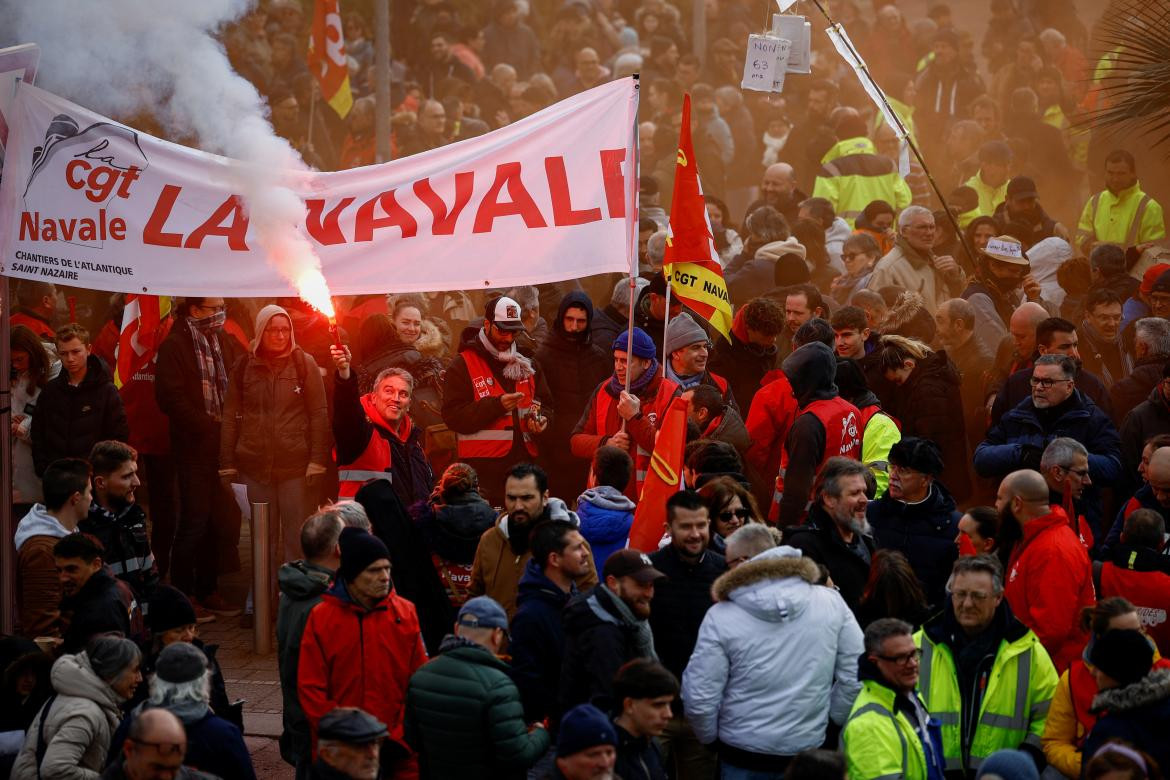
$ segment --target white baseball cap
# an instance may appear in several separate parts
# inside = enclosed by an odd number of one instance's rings
[[[485,319],[500,329],[506,331],[521,331],[525,327],[521,318],[521,307],[513,298],[501,296],[488,302],[485,313]]]

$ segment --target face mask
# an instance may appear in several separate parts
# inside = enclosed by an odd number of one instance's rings
[[[204,332],[216,332],[222,329],[226,321],[226,312],[218,312],[205,318],[194,318],[191,320],[195,327]]]

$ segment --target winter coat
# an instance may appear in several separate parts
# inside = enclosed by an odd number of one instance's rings
[[[38,399],[30,433],[36,476],[41,477],[49,464],[56,460],[67,457],[88,459],[93,445],[100,441],[114,439],[125,442],[129,436],[129,429],[122,401],[105,364],[93,354],[87,358],[86,374],[78,386],[70,385],[68,373],[64,370],[45,385]]]
[[[818,502],[810,508],[807,524],[786,530],[784,543],[802,551],[805,557],[825,566],[846,604],[856,614],[868,576],[875,545],[873,539],[861,534],[854,534],[868,552],[868,560],[864,559],[846,545],[833,520]]]
[[[754,396],[745,421],[745,426],[751,441],[745,460],[762,477],[760,486],[753,483],[755,496],[764,506],[771,501],[773,492],[773,480],[780,467],[784,443],[798,413],[799,405],[794,395],[789,380],[781,370],[777,369],[765,375],[761,381],[761,386]]]
[[[947,276],[936,270],[930,256],[924,256],[899,237],[895,242],[894,248],[877,262],[867,284],[867,289],[877,291],[886,286],[897,286],[920,294],[929,313],[933,316],[941,303],[962,293],[965,286],[965,278],[961,271]]]
[[[1159,669],[1150,672],[1141,680],[1130,685],[1099,692],[1094,699],[1092,709],[1102,713],[1086,739],[1083,754],[1091,757],[1107,742],[1118,739],[1147,753],[1161,766],[1170,766],[1170,740],[1166,739],[1170,731],[1170,669]]]
[[[667,780],[668,776],[656,740],[648,737],[635,737],[614,722],[614,729],[618,737],[617,756],[614,768],[614,777],[624,780]]]
[[[406,710],[406,738],[419,755],[420,777],[438,780],[462,777],[522,778],[551,745],[547,729],[538,728],[528,731],[518,691],[509,677],[507,664],[484,647],[468,640],[452,635],[443,640],[439,654],[412,675],[407,693]]]
[[[104,567],[93,574],[81,589],[72,596],[67,596],[61,600],[62,613],[68,616],[68,625],[63,636],[62,653],[79,653],[86,647],[90,639],[98,634],[116,631],[131,639],[140,638],[141,618],[140,609],[133,602],[133,595],[128,586],[113,577],[108,568]],[[134,622],[140,630],[134,630]]]
[[[455,617],[445,587],[428,555],[428,550],[421,534],[398,497],[392,485],[384,480],[371,480],[358,490],[355,500],[364,507],[371,524],[371,532],[385,543],[389,551],[395,593],[415,606],[428,654],[437,651],[439,644],[450,629]]]
[[[590,702],[599,697],[610,697],[612,682],[618,670],[627,662],[641,657],[637,640],[639,626],[626,620],[614,604],[619,597],[602,584],[572,598],[563,611],[563,623],[565,640],[559,688],[558,715],[578,704]]]
[[[914,117],[919,138],[939,144],[952,123],[967,114],[972,101],[986,92],[983,82],[973,68],[957,63],[947,68],[933,62],[919,73],[917,80],[917,92]]]
[[[1147,399],[1163,378],[1163,368],[1167,361],[1166,355],[1149,358],[1144,358],[1136,362],[1132,372],[1116,381],[1109,390],[1110,401],[1112,409],[1112,418],[1119,427],[1130,411]]]
[[[220,448],[220,470],[236,470],[259,483],[273,483],[304,477],[308,464],[327,465],[330,461],[329,417],[324,384],[318,366],[312,357],[294,344],[290,354],[277,357],[268,357],[252,354],[240,358],[232,369],[225,400]]]
[[[574,457],[590,462],[599,447],[603,446],[611,436],[621,429],[623,421],[617,410],[620,389],[615,388],[615,380],[612,376],[598,385],[573,431],[569,443]],[[632,442],[630,454],[637,462],[637,448],[641,447],[647,453],[652,453],[656,435],[654,418],[652,414],[663,379],[659,370],[639,389],[632,385],[630,390],[640,401],[642,414],[625,422],[625,429]],[[635,472],[625,493],[632,499],[637,499],[640,484]],[[601,402],[608,402],[608,410],[604,420],[598,420],[596,408],[603,393],[608,397]]]
[[[25,417],[18,426],[18,431],[12,434],[12,487],[14,496],[19,496],[19,500],[12,502],[28,504],[43,501],[42,484],[35,471],[31,441],[31,425],[42,388],[35,385],[30,386],[26,372],[13,377],[11,384],[11,414],[13,418],[20,416]]]
[[[11,777],[15,780],[96,780],[104,766],[111,739],[120,719],[120,698],[109,685],[94,672],[85,652],[74,655],[64,655],[53,664],[51,679],[56,696],[46,710],[42,709],[28,729],[23,747],[13,767]],[[37,746],[42,723],[46,750],[38,771],[36,760]]]
[[[1068,517],[1060,507],[1052,507],[1051,513],[1027,522],[1023,527],[1023,537],[1013,549],[1005,579],[1005,596],[1017,618],[1035,632],[1050,656],[1058,672],[1063,671],[1081,652],[1088,637],[1079,629],[1079,615],[1082,607],[1093,605],[1096,601],[1090,561],[1084,546],[1070,526]]]
[[[71,532],[45,510],[44,504],[36,504],[20,521],[15,532],[14,541],[17,556],[19,615],[22,634],[27,637],[48,636],[59,636],[62,627],[60,621],[61,586],[55,566],[53,551],[55,543]]]
[[[217,777],[244,780],[255,780],[256,776],[249,751],[245,743],[240,728],[214,713],[207,706],[190,713],[177,708],[171,710],[182,721],[187,737],[187,750],[184,760],[184,764]]]
[[[531,556],[531,550],[526,550],[520,555],[514,554],[509,543],[508,515],[503,515],[495,525],[483,533],[476,551],[469,590],[469,596],[489,595],[505,608],[510,617],[515,614],[519,581]],[[576,513],[569,510],[561,499],[551,497],[541,516],[532,520],[532,527],[545,520],[564,520],[579,528],[580,521]],[[585,590],[597,585],[598,579],[595,572],[591,571],[576,582],[578,588]]]
[[[95,501],[90,507],[88,516],[79,523],[78,531],[96,536],[104,548],[102,559],[112,573],[131,587],[140,603],[147,604],[155,587],[159,582],[159,573],[150,544],[146,513],[139,504],[133,502],[116,515],[102,507]]]
[[[1163,398],[1159,388],[1154,386],[1145,400],[1137,405],[1126,415],[1120,429],[1121,455],[1125,475],[1135,474],[1131,479],[1136,482],[1137,478],[1136,473],[1146,441],[1158,434],[1170,433],[1170,407]],[[1135,489],[1136,484],[1131,483]]]
[[[677,677],[681,677],[693,651],[703,619],[712,604],[711,586],[728,569],[723,555],[710,549],[704,551],[696,562],[692,563],[683,559],[672,544],[649,555],[656,569],[667,576],[656,583],[654,596],[651,602],[650,624],[654,635],[655,647],[661,663]]]
[[[997,424],[1005,414],[1025,400],[1031,398],[1030,380],[1033,372],[1032,360],[1029,360],[1024,368],[1013,372],[1000,388],[992,405],[991,418],[992,425]],[[1108,415],[1112,413],[1110,395],[1102,382],[1096,375],[1084,370],[1078,370],[1074,379],[1074,387],[1088,398],[1098,407]]]
[[[730,385],[739,409],[749,409],[753,398],[760,388],[762,378],[778,366],[778,351],[774,345],[765,348],[748,342],[742,308],[735,317],[730,338],[717,340],[710,362],[710,370],[726,378]]]
[[[336,580],[310,612],[302,639],[298,670],[298,692],[301,705],[312,731],[315,748],[317,726],[321,718],[336,707],[360,707],[386,725],[392,742],[405,752],[403,725],[406,692],[409,678],[427,659],[414,606],[392,591],[369,611],[354,601],[341,580]]]
[[[682,677],[682,698],[687,718],[700,742],[708,745],[718,740],[720,752],[725,759],[740,751],[767,756],[789,756],[822,745],[829,719],[843,725],[860,687],[857,677],[857,660],[863,651],[862,631],[837,591],[815,584],[819,572],[812,560],[766,553],[722,575],[711,588],[715,601],[702,622],[696,646]]]
[[[989,430],[984,441],[978,445],[974,455],[974,464],[977,474],[986,477],[1002,477],[1013,471],[1038,464],[1040,454],[1056,437],[1071,437],[1084,445],[1089,453],[1088,463],[1092,481],[1099,485],[1108,484],[1121,476],[1120,439],[1117,431],[1106,414],[1079,391],[1075,392],[1062,406],[1063,411],[1059,417],[1045,428],[1030,397],[1009,412]]]
[[[947,348],[947,354],[960,374],[962,406],[968,442],[981,439],[986,430],[987,424],[986,400],[985,391],[986,377],[993,365],[993,355],[979,336],[973,334],[966,342],[954,348]]]
[[[511,676],[519,690],[527,721],[538,721],[555,713],[561,673],[561,663],[564,650],[564,630],[562,620],[562,612],[572,596],[578,594],[575,586],[568,592],[562,590],[546,576],[536,561],[529,558],[519,585],[516,612],[510,623]]]
[[[156,369],[155,393],[159,408],[168,418],[170,426],[171,451],[179,465],[193,464],[218,467],[220,453],[221,421],[214,420],[205,410],[200,370],[196,360],[194,343],[189,328],[183,319],[178,319],[159,347]],[[228,333],[221,331],[215,335],[221,348],[225,371],[234,366],[242,351],[238,341]]]
[[[336,440],[336,457],[339,464],[352,464],[366,450],[372,437],[377,435],[387,442],[390,450],[390,462],[387,466],[392,475],[389,483],[403,506],[408,507],[429,497],[435,478],[422,446],[423,432],[408,415],[404,420],[399,432],[392,431],[381,422],[372,420],[367,414],[358,394],[358,380],[352,372],[350,378],[345,380],[335,375],[333,434]]]
[[[578,498],[577,513],[580,519],[580,532],[592,548],[594,569],[599,577],[604,563],[613,552],[626,547],[636,505],[624,493],[610,486],[599,486],[587,490]]]
[[[483,533],[493,527],[499,514],[475,490],[468,493],[442,497],[433,495],[426,502],[418,502],[408,511],[430,553],[431,560],[453,608],[459,608],[467,600],[476,548]]]
[[[424,430],[428,427],[442,422],[440,412],[442,394],[444,361],[432,354],[446,351],[437,329],[432,334],[425,320],[421,334],[415,343],[409,345],[397,340],[390,343],[382,351],[364,358],[358,369],[359,391],[364,394],[371,391],[374,380],[382,370],[393,367],[402,368],[408,371],[414,380],[411,407],[411,418]]]
[[[961,516],[953,499],[943,484],[937,480],[931,483],[926,499],[914,505],[891,498],[888,494],[867,505],[867,516],[877,548],[896,550],[904,554],[918,578],[929,603],[937,607],[945,596],[945,587],[957,554],[955,539],[958,534],[958,522]]]
[[[968,472],[969,450],[967,445],[962,402],[962,383],[957,369],[944,351],[937,351],[919,361],[908,379],[890,395],[882,398],[882,409],[900,422],[902,437],[919,437],[932,440],[939,446],[945,467],[939,478],[960,502],[968,495],[970,487]]]
[[[297,691],[299,658],[306,623],[313,608],[320,602],[334,575],[332,571],[302,560],[283,564],[278,571],[278,584],[280,595],[276,625],[279,676],[281,685],[283,706],[282,713],[283,730],[280,739],[281,756],[287,763],[294,765],[311,760],[311,737],[309,723],[301,707]]]
[[[619,311],[611,304],[595,312],[591,324],[591,343],[608,354],[619,335],[628,332],[628,310]]]

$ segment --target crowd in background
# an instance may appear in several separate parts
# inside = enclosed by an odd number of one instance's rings
[[[813,21],[812,76],[789,75],[782,95],[740,90],[746,39],[764,20],[763,0],[393,0],[390,149],[395,159],[484,134],[611,79],[641,75],[639,278],[599,277],[508,289],[337,298],[339,332],[302,300],[209,297],[144,301],[22,280],[11,319],[13,478],[20,635],[0,640],[0,766],[15,778],[255,777],[242,736],[243,717],[197,627],[213,620],[252,620],[252,602],[226,597],[220,579],[240,569],[241,512],[233,492],[270,505],[284,727],[280,751],[301,777],[767,778],[1158,777],[1170,766],[1170,622],[1170,252],[1162,207],[1170,193],[1157,152],[1085,121],[1110,101],[1109,83],[1125,52],[1068,0],[991,0],[987,31],[973,32],[967,3],[831,3],[930,169],[909,153]],[[354,106],[342,118],[323,100],[305,59],[312,7],[297,0],[267,0],[221,34],[232,64],[268,99],[274,129],[321,171],[375,163],[373,14],[369,3],[340,4]],[[728,338],[668,295],[663,265],[684,93],[692,97],[692,129],[713,240],[735,314]],[[654,450],[684,447],[684,472],[669,481]],[[656,540],[640,554],[635,514]],[[693,40],[695,7],[703,10],[705,40]]]

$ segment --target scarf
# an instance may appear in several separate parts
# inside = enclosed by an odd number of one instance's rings
[[[659,364],[656,358],[651,358],[651,363],[639,378],[631,383],[629,391],[632,395],[639,396],[654,380],[657,375],[659,368]],[[624,384],[619,383],[615,374],[611,376],[607,388],[608,392],[615,398],[620,398],[620,393],[625,390]]]
[[[481,328],[477,335],[479,343],[489,354],[499,361],[505,364],[503,371],[504,377],[518,382],[533,376],[535,372],[530,360],[519,353],[514,342],[507,351],[501,352],[496,349],[487,338],[484,332]]]
[[[1105,338],[1087,319],[1083,319],[1081,325],[1081,331],[1086,337],[1100,364],[1102,374],[1101,379],[1106,387],[1110,387],[1115,383],[1133,372],[1133,359],[1123,345],[1120,332],[1112,341]],[[1114,377],[1102,350],[1100,345],[1105,345],[1117,350],[1120,359],[1122,370],[1122,376]]]
[[[194,346],[196,361],[199,368],[205,412],[214,420],[218,422],[222,420],[223,404],[228,384],[228,379],[219,342],[215,334],[225,323],[227,315],[223,312],[200,319],[190,318],[186,320]]]
[[[655,650],[652,631],[648,620],[639,619],[635,617],[627,604],[619,597],[608,590],[604,595],[608,597],[609,601],[613,604],[620,616],[621,622],[633,629],[634,635],[635,651],[637,656],[657,661],[658,657]],[[599,591],[606,590],[604,585],[599,587]],[[595,594],[592,598],[597,599],[599,594]]]
[[[705,374],[705,372],[684,376],[677,374],[668,362],[667,367],[667,378],[675,381],[684,392],[700,385]]]

